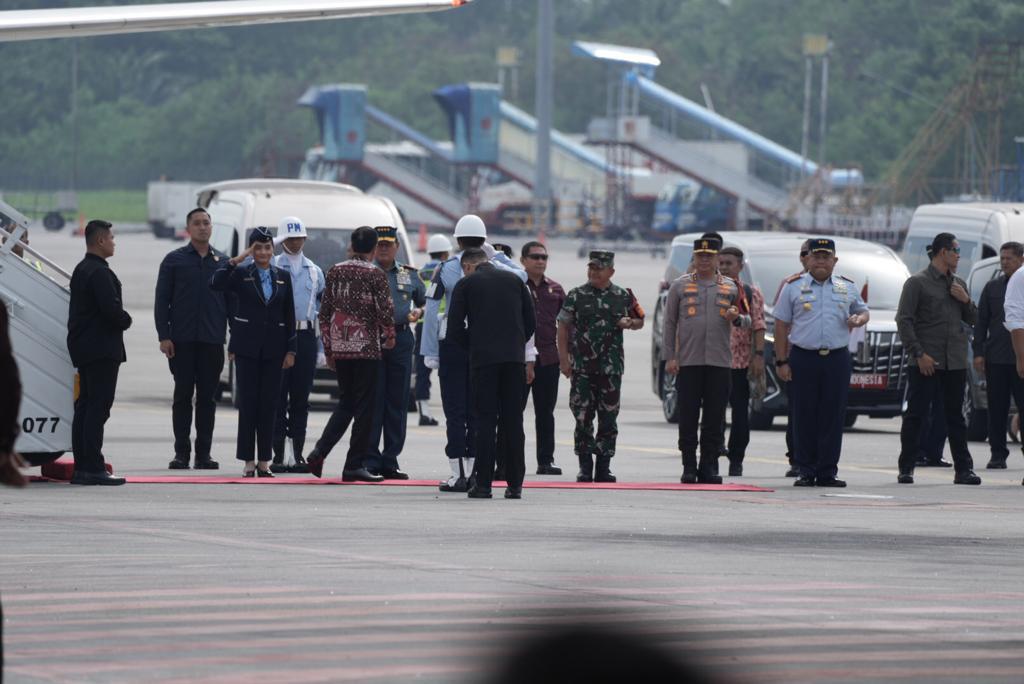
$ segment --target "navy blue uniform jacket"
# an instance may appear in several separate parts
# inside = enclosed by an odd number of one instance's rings
[[[231,322],[231,334],[228,350],[236,355],[259,359],[283,359],[287,352],[296,352],[297,344],[294,306],[290,274],[271,265],[272,294],[269,301],[265,301],[256,265],[252,263],[234,267],[227,259],[211,278],[211,290],[235,294],[236,306]]]

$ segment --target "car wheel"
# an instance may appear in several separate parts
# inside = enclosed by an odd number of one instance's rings
[[[65,225],[65,220],[62,214],[55,211],[51,211],[46,214],[43,219],[43,225],[46,230],[51,231],[60,231]]]
[[[661,400],[663,412],[666,421],[670,423],[678,423],[679,419],[679,413],[677,392],[675,382],[675,376],[669,374],[661,370]]]
[[[858,418],[858,414],[852,413],[846,413],[844,420],[844,428],[850,428],[854,426]]]
[[[774,415],[768,412],[760,411],[751,411],[749,417],[749,424],[751,429],[756,430],[770,430],[773,424],[774,419]]]
[[[987,440],[987,411],[975,408],[969,386],[965,391],[963,406],[963,412],[965,421],[967,428],[967,439],[970,441],[983,442]]]

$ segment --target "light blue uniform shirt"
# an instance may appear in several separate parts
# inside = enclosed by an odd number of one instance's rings
[[[318,314],[325,285],[325,278],[321,269],[307,257],[302,256],[302,266],[297,274],[291,271],[291,264],[286,254],[281,254],[274,257],[273,264],[278,268],[289,273],[291,277],[296,321],[312,321],[316,324]]]
[[[257,266],[256,271],[259,277],[264,297],[264,302],[268,303],[273,293],[273,286],[271,280],[271,273],[269,268],[264,269]]]
[[[804,273],[801,277],[785,286],[782,291],[773,311],[774,318],[791,326],[788,338],[790,344],[808,350],[835,349],[849,346],[850,332],[846,322],[850,315],[869,311],[868,307],[862,300],[854,283],[834,274],[824,283],[816,281],[810,273]]]
[[[426,303],[424,318],[424,325],[421,343],[420,354],[425,357],[439,357],[440,299],[430,298],[430,287],[427,288],[428,296]],[[435,278],[439,278],[443,288],[443,297],[448,301],[456,284],[463,276],[460,260],[463,252],[459,252],[439,265],[440,273]],[[490,261],[498,268],[515,273],[525,283],[527,278],[526,271],[499,250]]]

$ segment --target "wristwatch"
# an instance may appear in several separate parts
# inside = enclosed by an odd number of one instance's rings
[[[788,359],[779,359],[775,361],[775,365],[778,369],[779,368],[785,365],[788,365]]]
[[[923,356],[924,352],[921,350],[917,350],[913,352],[913,356],[915,359],[919,359]]]

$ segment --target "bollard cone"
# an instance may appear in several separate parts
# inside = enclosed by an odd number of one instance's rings
[[[428,245],[428,237],[426,223],[421,223],[419,227],[418,240],[418,251],[421,253],[426,253]]]
[[[78,226],[74,233],[75,236],[84,236],[85,232],[85,223],[86,225],[85,217],[83,213],[78,213]]]

